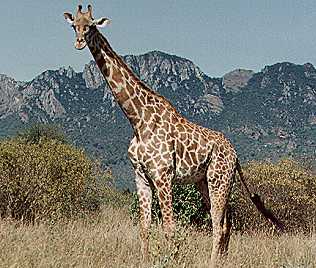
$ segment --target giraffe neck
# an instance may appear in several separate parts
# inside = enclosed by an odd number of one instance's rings
[[[150,98],[151,99],[157,95],[143,83],[142,83],[121,58],[111,47],[106,39],[96,28],[92,28],[86,36],[86,42],[97,64],[109,86],[116,100],[132,125],[135,131],[142,123],[146,109],[146,104]]]

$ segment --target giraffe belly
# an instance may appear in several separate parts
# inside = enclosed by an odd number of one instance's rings
[[[183,184],[195,183],[202,180],[205,175],[205,170],[204,172],[200,171],[190,173],[176,172],[176,176],[175,177],[174,182],[178,183]]]
[[[206,164],[202,162],[201,164],[197,165],[187,166],[187,164],[183,164],[180,161],[176,167],[175,183],[194,183],[199,181],[202,180],[206,173],[206,169],[207,165]]]
[[[192,183],[200,181],[204,177],[206,173],[206,169],[208,165],[210,159],[210,155],[212,151],[212,148],[210,144],[206,144],[203,146],[201,146],[198,140],[194,140],[194,137],[190,137],[190,138],[184,141],[178,139],[175,143],[176,158],[175,165],[176,177],[175,181],[181,183]]]

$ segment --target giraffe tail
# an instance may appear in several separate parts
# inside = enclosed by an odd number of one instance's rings
[[[259,195],[255,193],[251,193],[245,181],[243,173],[238,159],[237,158],[236,164],[236,168],[239,174],[240,179],[249,197],[260,213],[270,222],[280,231],[283,232],[284,230],[284,226],[269,209],[266,208],[263,201],[261,199]]]

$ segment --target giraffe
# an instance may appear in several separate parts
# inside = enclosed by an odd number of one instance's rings
[[[213,242],[211,256],[211,266],[215,267],[218,259],[227,253],[230,234],[231,223],[228,204],[229,197],[236,170],[240,175],[241,180],[250,198],[256,206],[268,220],[278,227],[282,226],[271,212],[264,208],[263,203],[258,196],[252,194],[245,183],[235,149],[223,133],[205,128],[189,121],[180,114],[167,99],[158,94],[138,78],[121,58],[112,48],[107,40],[96,27],[104,27],[110,23],[109,18],[102,18],[95,20],[92,15],[92,7],[88,4],[88,12],[82,12],[82,5],[78,5],[76,16],[66,12],[64,16],[74,29],[76,34],[75,48],[80,50],[88,46],[88,47],[119,105],[132,126],[134,134],[128,149],[128,154],[135,172],[135,179],[140,208],[140,227],[141,249],[144,261],[148,261],[148,244],[151,221],[152,187],[156,189],[163,220],[163,228],[167,238],[172,238],[176,226],[172,209],[172,183],[195,183],[198,187],[206,206],[211,213],[213,229]]]

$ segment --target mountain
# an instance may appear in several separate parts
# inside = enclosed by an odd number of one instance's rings
[[[232,140],[236,147],[240,158],[244,161],[255,159],[277,159],[284,156],[293,156],[316,160],[316,71],[312,64],[297,65],[285,62],[267,66],[261,71],[256,73],[250,70],[237,69],[219,78],[212,78],[203,73],[194,63],[189,60],[157,51],[137,56],[130,55],[122,57],[142,80],[173,103],[179,112],[193,121],[210,128],[222,131]],[[105,166],[113,168],[113,172],[119,179],[118,185],[124,188],[133,187],[132,171],[127,156],[127,148],[132,135],[132,130],[113,97],[95,63],[91,62],[85,65],[83,72],[77,73],[71,67],[45,71],[30,82],[20,82],[4,75],[0,75],[0,137],[10,136],[19,130],[36,122],[60,124],[75,145],[83,147],[94,157],[100,158]]]

